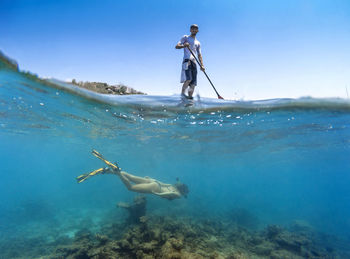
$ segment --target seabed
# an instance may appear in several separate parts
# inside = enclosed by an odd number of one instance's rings
[[[305,221],[294,222],[290,228],[274,225],[269,225],[259,231],[256,227],[257,219],[247,211],[243,209],[237,209],[222,217],[202,218],[186,216],[162,216],[146,213],[146,198],[142,196],[136,196],[132,204],[118,203],[118,207],[127,211],[127,217],[121,220],[111,214],[98,223],[92,221],[94,216],[90,214],[85,221],[81,221],[79,225],[80,229],[57,233],[55,238],[43,235],[39,237],[25,237],[8,239],[0,241],[1,258],[37,258],[60,259],[64,258],[79,259],[91,258],[95,259],[110,258],[131,258],[146,259],[157,258],[168,259],[193,258],[197,259],[206,258],[221,259],[270,258],[346,258],[349,254],[338,254],[332,244],[339,241],[330,236],[316,232]],[[53,223],[52,221],[47,228]]]

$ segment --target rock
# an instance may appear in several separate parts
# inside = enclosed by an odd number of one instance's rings
[[[259,245],[258,245],[253,248],[253,252],[259,255],[268,256],[270,255],[274,248],[272,244],[268,243],[263,244]]]
[[[269,257],[271,259],[280,259],[284,258],[288,259],[286,258],[296,259],[300,259],[304,258],[297,255],[294,255],[286,251],[282,250],[276,250],[272,252]]]
[[[282,228],[276,225],[269,225],[267,228],[267,236],[269,239],[273,239],[277,237],[281,232],[282,234]]]
[[[234,253],[230,253],[226,258],[227,259],[246,259],[251,258],[246,255],[240,252],[232,252]]]
[[[134,198],[134,200],[132,204],[121,202],[117,203],[117,207],[122,208],[127,210],[129,214],[127,222],[132,224],[135,223],[142,223],[146,224],[147,222],[147,217],[145,217],[146,211],[146,197],[142,195],[139,195]]]
[[[131,250],[132,248],[132,246],[127,240],[123,239],[118,242],[118,246],[123,250]]]
[[[174,249],[179,250],[181,250],[183,247],[183,241],[179,239],[172,238],[171,237],[168,241]]]
[[[14,60],[6,56],[5,54],[0,51],[0,68],[5,68],[13,70],[18,71],[18,63]]]
[[[109,239],[106,235],[105,235],[96,234],[96,239],[99,243],[99,245],[103,245],[107,243]]]
[[[167,241],[162,247],[161,249],[161,253],[164,257],[162,258],[167,259],[181,259],[182,257],[180,251],[177,250],[173,248],[173,246],[171,242]]]
[[[302,236],[295,235],[288,233],[284,233],[280,235],[275,239],[275,242],[279,245],[280,249],[288,250],[297,254],[300,254],[302,246],[306,246],[310,243],[308,239]]]
[[[264,239],[260,236],[254,235],[252,237],[248,239],[248,242],[253,245],[258,245],[262,243],[263,243]]]
[[[148,219],[148,217],[146,216],[141,216],[139,219],[140,223],[147,223]]]
[[[87,229],[83,229],[75,233],[74,240],[75,243],[84,241],[89,242],[91,239],[92,241],[92,233]]]
[[[93,91],[104,94],[125,95],[142,94],[146,94],[144,93],[136,90],[130,87],[128,87],[122,84],[114,85],[108,85],[107,83],[97,82],[81,82],[83,81],[78,82],[74,79],[70,82],[73,84],[80,87]]]
[[[153,241],[146,243],[142,244],[141,248],[143,251],[148,253],[153,251],[157,249],[158,245],[158,242],[154,241]]]
[[[306,221],[302,220],[295,220],[292,224],[290,229],[293,231],[298,232],[309,232],[313,231],[313,229],[311,225]]]

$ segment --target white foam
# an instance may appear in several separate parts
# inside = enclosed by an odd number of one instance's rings
[[[350,99],[334,98],[320,98],[304,97],[296,99],[289,98],[258,100],[226,100],[210,98],[202,98],[196,97],[192,105],[187,105],[190,103],[181,100],[181,96],[179,95],[164,96],[150,95],[121,95],[101,94],[55,79],[50,79],[49,81],[58,87],[87,98],[92,99],[97,101],[114,105],[126,105],[147,106],[157,108],[181,107],[206,109],[224,108],[243,109],[259,109],[282,108],[337,108],[350,109]]]

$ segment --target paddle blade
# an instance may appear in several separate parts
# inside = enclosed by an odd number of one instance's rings
[[[218,94],[218,99],[220,99],[224,100],[224,98],[219,95]]]

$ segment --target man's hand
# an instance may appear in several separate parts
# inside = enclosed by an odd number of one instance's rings
[[[176,49],[180,49],[185,48],[190,46],[191,45],[187,42],[186,42],[183,44],[182,44],[179,42],[175,47]]]
[[[204,72],[205,70],[205,68],[202,64],[200,69],[202,69],[200,70]]]

